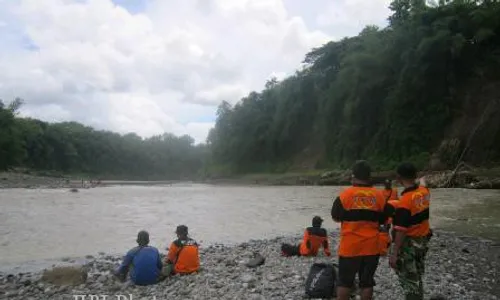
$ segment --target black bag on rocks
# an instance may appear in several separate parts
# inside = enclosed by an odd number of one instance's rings
[[[336,296],[335,284],[336,278],[336,270],[334,266],[330,264],[320,263],[314,263],[311,267],[305,285],[305,289],[306,295],[310,298],[331,298]]]

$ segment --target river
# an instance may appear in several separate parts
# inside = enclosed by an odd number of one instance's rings
[[[288,234],[301,234],[304,227],[309,226],[312,216],[319,215],[325,219],[324,227],[331,230],[338,226],[329,217],[333,196],[339,193],[339,187],[291,187],[217,186],[197,184],[176,184],[161,186],[117,186],[79,190],[78,194],[61,189],[0,189],[0,264],[4,269],[12,266],[65,257],[79,257],[100,252],[121,253],[134,246],[137,232],[143,229],[150,231],[152,245],[163,249],[175,238],[174,231],[178,224],[189,225],[191,236],[204,245],[215,243],[233,243]],[[432,193],[432,204],[431,215],[433,227],[454,231],[466,235],[476,235],[500,241],[500,192],[491,190],[435,189]]]

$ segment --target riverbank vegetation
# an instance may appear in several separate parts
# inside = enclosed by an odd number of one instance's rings
[[[500,135],[496,99],[500,90],[500,1],[441,1],[437,4],[427,6],[423,0],[401,0],[392,2],[388,28],[381,29],[370,25],[357,36],[331,42],[306,54],[303,69],[280,82],[275,79],[268,81],[263,91],[251,93],[232,107],[227,101],[219,106],[215,128],[209,133],[208,142],[212,152],[211,162],[217,172],[228,173],[268,172],[300,169],[343,168],[360,158],[368,159],[380,170],[393,168],[401,160],[412,160],[425,169],[431,161],[433,168],[449,169],[456,165],[464,148],[468,150],[462,159],[472,164],[482,165],[500,162]],[[471,135],[473,141],[466,146]]]
[[[368,159],[377,171],[391,170],[402,160],[414,161],[422,170],[451,170],[461,161],[472,167],[500,166],[500,123],[498,119],[500,107],[500,0],[442,0],[431,3],[421,0],[395,0],[389,5],[392,11],[387,28],[368,26],[356,36],[330,42],[309,52],[305,57],[303,67],[294,74],[281,81],[274,79],[268,81],[263,91],[251,93],[233,106],[224,101],[218,108],[215,127],[210,131],[206,145],[195,146],[191,137],[166,134],[144,139],[132,133],[124,135],[98,130],[73,122],[51,124],[37,120],[16,117],[15,113],[22,103],[16,100],[7,106],[0,104],[0,169],[16,167],[72,173],[95,174],[105,177],[139,178],[143,180],[158,178],[165,179],[190,178],[197,176],[214,178],[231,177],[254,173],[280,173],[318,176],[326,170],[343,170],[358,158]]]
[[[7,106],[0,102],[0,170],[16,167],[21,167],[36,171],[44,170],[40,175],[71,174],[78,174],[94,177],[134,179],[148,180],[159,179],[182,179],[195,177],[203,165],[203,161],[207,150],[205,145],[194,145],[194,139],[188,136],[178,137],[168,133],[144,139],[133,133],[122,135],[108,131],[101,131],[75,122],[49,123],[33,119],[16,117],[17,110],[22,104],[22,100],[17,99]]]

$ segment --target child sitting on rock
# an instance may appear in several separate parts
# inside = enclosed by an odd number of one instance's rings
[[[295,246],[288,244],[282,244],[281,249],[283,256],[316,256],[321,246],[323,247],[324,252],[326,256],[330,256],[331,254],[329,246],[328,238],[326,229],[321,227],[323,220],[320,216],[315,216],[312,220],[312,227],[305,228],[303,240],[299,245]]]
[[[184,225],[177,226],[176,232],[178,239],[171,243],[166,259],[165,265],[162,271],[162,276],[165,277],[175,274],[190,274],[198,271],[200,266],[198,247],[198,244],[192,239],[188,237],[188,227]]]

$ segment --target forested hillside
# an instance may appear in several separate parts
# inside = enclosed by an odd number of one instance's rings
[[[174,179],[193,178],[201,170],[206,153],[206,146],[194,146],[194,140],[188,136],[177,137],[167,133],[145,139],[133,134],[122,135],[107,131],[98,131],[75,122],[53,123],[48,123],[37,120],[16,117],[16,112],[22,102],[18,98],[6,107],[0,100],[0,170],[16,167],[22,167],[34,170],[48,170],[66,174],[82,174],[107,178],[111,177],[129,179],[136,178],[144,180],[151,179]]]
[[[346,167],[359,158],[369,159],[378,169],[389,169],[402,160],[411,160],[424,167],[445,168],[453,168],[464,149],[468,150],[464,158],[469,164],[486,165],[500,162],[499,104],[500,84],[500,1],[440,1],[434,5],[426,4],[424,0],[401,0],[392,2],[388,28],[368,26],[357,36],[331,42],[308,53],[304,59],[305,67],[283,81],[269,80],[262,92],[253,92],[232,107],[228,102],[222,103],[218,110],[215,128],[209,133],[208,144],[211,149],[211,169],[218,174],[279,171],[298,169]]]
[[[392,14],[387,28],[367,27],[357,36],[330,42],[305,55],[304,67],[283,81],[269,80],[263,91],[251,93],[232,107],[227,101],[218,106],[216,126],[210,131],[206,145],[194,146],[192,137],[166,134],[144,139],[134,134],[121,135],[106,131],[98,131],[75,122],[51,124],[36,120],[17,117],[16,112],[22,101],[14,101],[7,106],[0,102],[0,169],[19,167],[42,170],[147,179],[159,178],[166,179],[191,178],[198,174],[227,175],[256,172],[276,172],[347,167],[356,159],[369,159],[378,170],[391,169],[401,160],[412,160],[422,168],[442,169],[453,168],[460,159],[477,166],[492,166],[500,162],[500,0],[466,0],[444,1],[431,5],[422,0],[395,0],[391,5]]]

